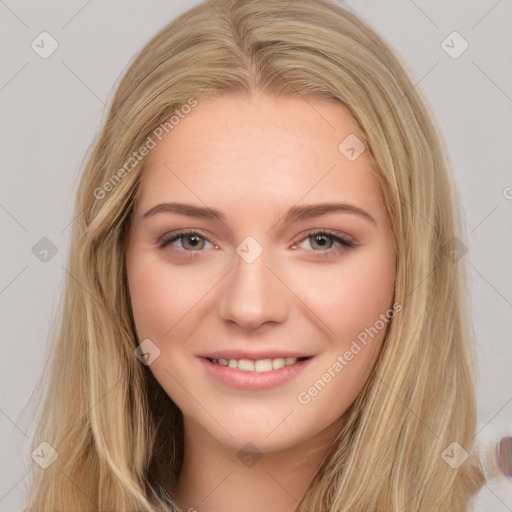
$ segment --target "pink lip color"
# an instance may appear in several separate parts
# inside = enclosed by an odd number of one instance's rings
[[[284,367],[278,370],[274,370],[267,372],[243,371],[214,363],[203,357],[198,358],[204,366],[208,374],[223,383],[235,389],[244,390],[267,390],[278,386],[290,380],[300,373],[303,369],[312,359],[312,358],[306,360],[298,361],[293,365]]]

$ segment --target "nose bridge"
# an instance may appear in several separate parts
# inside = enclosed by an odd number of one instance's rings
[[[233,268],[222,291],[222,295],[219,306],[219,314],[225,320],[234,322],[244,328],[254,328],[269,321],[282,322],[287,317],[288,307],[286,297],[286,291],[282,285],[267,266],[270,262],[270,251],[265,249],[251,237],[247,237],[243,242],[239,244],[233,257],[234,263]]]

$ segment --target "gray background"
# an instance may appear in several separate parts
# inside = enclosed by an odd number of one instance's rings
[[[28,482],[27,473],[30,410],[24,408],[41,372],[49,328],[57,320],[59,299],[64,279],[74,195],[84,157],[103,120],[117,82],[132,57],[162,26],[198,1],[44,1],[0,0],[1,66],[0,70],[1,150],[0,227],[1,231],[0,300],[3,330],[2,343],[0,402],[0,511],[21,511]],[[489,455],[492,436],[501,431],[512,435],[512,408],[510,320],[512,309],[512,175],[511,171],[512,95],[512,0],[444,0],[353,0],[346,3],[381,34],[395,48],[427,96],[436,115],[449,150],[464,209],[469,245],[465,258],[470,264],[473,318],[476,332],[479,373],[479,427],[477,438]],[[480,512],[512,512],[512,485],[494,478],[479,493],[476,509]],[[45,30],[59,43],[56,51],[44,60],[30,45]],[[33,248],[45,236],[52,242],[57,252],[42,262]],[[470,46],[456,59],[445,51],[458,52],[464,41],[448,36],[456,30]]]

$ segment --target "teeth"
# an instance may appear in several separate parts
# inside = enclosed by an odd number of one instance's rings
[[[269,359],[271,358],[257,360],[241,359],[240,360],[232,359],[228,360],[224,359],[212,359],[214,363],[243,371],[255,371],[261,373],[280,369],[286,366],[289,366],[297,362],[297,358],[293,357],[288,357],[286,358],[279,358]]]
[[[272,369],[276,370],[284,367],[285,365],[285,359],[283,358],[276,358],[272,360]]]
[[[242,360],[238,360],[238,368],[239,370],[248,371],[254,371],[255,369],[255,365],[253,361],[245,359],[240,359]]]
[[[271,359],[263,359],[261,360],[257,360],[254,364],[255,370],[259,372],[264,372],[271,371],[273,368]]]

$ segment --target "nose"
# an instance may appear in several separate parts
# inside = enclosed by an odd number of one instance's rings
[[[253,330],[264,324],[271,322],[276,323],[284,322],[288,314],[288,303],[286,295],[287,289],[270,268],[266,267],[268,263],[267,252],[265,249],[256,260],[251,262],[246,261],[235,252],[234,257],[234,267],[227,277],[223,288],[221,292],[222,296],[219,305],[219,314],[223,320],[236,324],[245,330]]]

